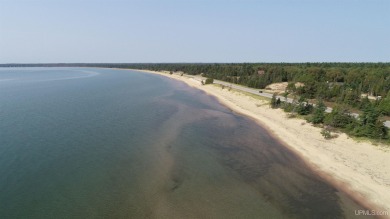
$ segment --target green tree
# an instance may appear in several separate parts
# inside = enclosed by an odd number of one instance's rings
[[[359,117],[358,125],[355,127],[352,133],[356,136],[362,137],[366,137],[376,139],[382,139],[387,137],[387,128],[384,126],[383,121],[379,120],[380,112],[372,106],[369,107],[367,107]]]
[[[205,84],[213,84],[213,78],[208,78],[205,80]]]
[[[276,93],[275,92],[272,96],[270,104],[271,109],[272,108],[277,108],[278,106],[278,102],[276,97]],[[280,102],[280,99],[279,100]]]
[[[386,97],[381,100],[380,99],[379,107],[380,111],[385,115],[390,116],[390,91],[389,91]]]
[[[299,100],[298,99],[297,112],[300,115],[308,115],[312,112],[313,108],[313,106],[309,103],[307,101],[304,97],[301,96]]]
[[[351,126],[355,121],[356,120],[350,113],[346,108],[339,106],[335,106],[337,107],[334,107],[331,113],[326,114],[325,118],[324,119],[324,124],[327,125],[337,128],[347,128]]]
[[[313,116],[311,120],[312,123],[316,124],[323,123],[323,122],[325,118],[325,113],[326,107],[323,101],[320,99],[317,103],[315,107],[314,106],[314,111]]]
[[[363,110],[368,107],[372,107],[370,106],[372,105],[369,99],[368,100],[368,96],[367,96],[363,98],[360,103],[359,109],[362,109]]]

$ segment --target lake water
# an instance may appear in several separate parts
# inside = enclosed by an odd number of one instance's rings
[[[303,162],[260,127],[250,120],[233,112],[202,92],[175,81],[160,76],[123,70],[83,68],[0,68],[0,218],[225,218],[354,218],[354,210],[363,208],[309,170]]]

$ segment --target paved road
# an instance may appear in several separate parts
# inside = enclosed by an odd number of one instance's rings
[[[259,93],[259,89],[257,89],[246,87],[241,85],[233,84],[231,83],[218,80],[214,80],[214,84],[218,84],[222,85],[246,92],[260,96],[268,98],[272,98],[272,94],[261,92],[263,93]],[[201,82],[203,79],[203,81],[207,78],[196,75],[185,75],[188,77],[193,78],[193,79]],[[390,128],[390,121],[385,121],[384,124],[386,127]],[[286,98],[282,96],[278,96],[275,98],[280,98],[281,101],[285,101],[286,99]],[[332,108],[328,107],[327,106],[326,112],[330,113],[332,110]],[[292,103],[294,99],[288,98],[287,97],[287,102]],[[354,117],[358,117],[360,115],[356,113],[351,113]]]

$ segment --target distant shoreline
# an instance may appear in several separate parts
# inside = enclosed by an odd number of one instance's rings
[[[266,129],[300,157],[302,158],[304,162],[322,177],[342,191],[348,194],[361,205],[373,210],[384,210],[390,213],[390,152],[372,145],[366,142],[359,143],[351,139],[346,134],[341,134],[338,138],[326,141],[320,133],[320,129],[312,126],[301,119],[289,119],[285,118],[285,113],[279,109],[270,109],[268,105],[264,101],[256,99],[250,96],[211,85],[201,85],[200,82],[188,77],[152,71],[131,69],[135,71],[161,75],[169,78],[181,81],[192,87],[199,89],[217,98],[219,102],[236,112],[249,117]],[[379,218],[390,218],[389,216],[379,216]]]

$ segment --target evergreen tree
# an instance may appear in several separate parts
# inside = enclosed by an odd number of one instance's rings
[[[313,108],[313,106],[307,102],[305,98],[301,96],[299,100],[298,99],[297,112],[300,115],[307,115],[311,113]]]
[[[314,108],[314,111],[313,116],[311,120],[312,123],[316,124],[323,123],[323,122],[325,118],[325,113],[326,107],[323,101],[320,99]]]
[[[336,128],[346,128],[351,126],[355,121],[356,120],[350,113],[346,108],[339,106],[335,106],[337,107],[334,107],[331,113],[325,115],[324,122],[325,125],[329,125]]]
[[[384,126],[383,121],[379,120],[380,112],[372,106],[368,107],[367,107],[359,117],[359,121],[357,126],[353,130],[352,134],[357,135],[355,136],[366,137],[376,139],[382,139],[387,137],[387,128]]]
[[[386,97],[381,100],[380,100],[379,104],[379,108],[384,115],[390,116],[390,91],[389,91]]]
[[[277,108],[278,106],[276,97],[276,93],[275,92],[272,96],[270,104],[271,108]]]
[[[360,103],[359,109],[362,109],[363,110],[368,107],[372,107],[370,106],[372,105],[369,99],[368,100],[368,96],[367,96],[363,98]]]

